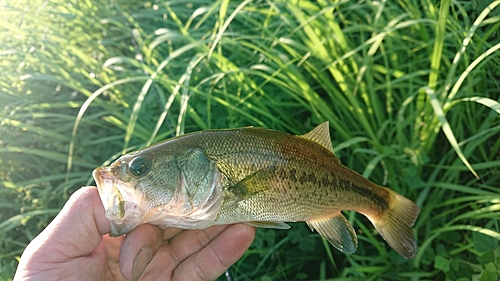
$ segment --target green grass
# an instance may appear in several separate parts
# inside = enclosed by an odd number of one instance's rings
[[[419,247],[415,260],[405,260],[392,251],[364,217],[348,212],[347,216],[358,233],[360,247],[354,255],[344,255],[334,249],[303,223],[294,223],[289,231],[259,229],[254,243],[244,256],[230,271],[236,280],[496,280],[500,274],[500,194],[500,1],[243,1],[152,1],[34,1],[19,0],[0,4],[0,272],[0,279],[10,279],[26,244],[49,222],[71,193],[82,185],[91,184],[91,169],[113,160],[121,154],[185,132],[253,125],[302,134],[324,121],[330,121],[334,149],[343,163],[379,184],[387,186],[417,202],[422,211],[415,226]]]

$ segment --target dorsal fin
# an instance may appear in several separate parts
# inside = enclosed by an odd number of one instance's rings
[[[329,122],[325,121],[309,132],[301,136],[302,137],[308,139],[317,143],[326,148],[334,154],[335,158],[338,163],[340,163],[340,159],[333,153],[333,150],[330,137],[329,126]]]
[[[329,122],[327,121],[319,125],[309,132],[301,136],[302,137],[313,141],[332,151],[332,147],[331,142],[329,130]]]

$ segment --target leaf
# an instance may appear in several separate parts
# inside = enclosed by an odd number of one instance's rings
[[[7,232],[21,225],[34,216],[43,215],[54,215],[56,214],[61,210],[57,209],[47,209],[43,210],[36,210],[17,215],[9,218],[1,223],[0,224],[0,228],[3,232]]]
[[[446,34],[446,23],[448,19],[449,8],[451,4],[450,0],[441,1],[438,20],[436,26],[436,30],[435,41],[433,45],[433,50],[431,58],[431,73],[430,71],[428,86],[434,90],[436,86],[439,75],[439,71],[442,60],[443,51],[445,38]]]
[[[477,259],[480,263],[484,265],[494,261],[495,259],[495,255],[493,251],[491,250],[489,251],[487,251],[477,258]]]
[[[299,248],[302,252],[309,252],[314,251],[317,239],[313,239],[305,237],[304,239],[300,240],[298,249]]]
[[[476,97],[464,98],[458,101],[466,101],[475,102],[483,105],[488,107],[493,110],[495,110],[499,115],[500,113],[500,103],[492,99],[487,98],[483,97],[475,96]]]
[[[440,256],[436,256],[434,263],[434,267],[443,271],[444,272],[448,272],[450,269],[450,262],[447,258]]]
[[[436,254],[439,255],[446,255],[447,253],[446,247],[442,244],[438,244],[436,248],[435,249]]]
[[[456,271],[455,272],[456,277],[458,278],[457,281],[469,281],[470,275],[471,277],[475,270],[472,269],[472,266],[477,266],[474,264],[470,265],[472,264],[463,263],[463,261],[459,260],[455,260],[458,265],[459,263],[459,269]]]
[[[484,252],[495,249],[498,247],[498,240],[490,236],[477,232],[473,232],[474,245],[476,249],[480,252]]]
[[[268,248],[271,248],[275,246],[276,242],[276,233],[274,230],[270,229],[264,233],[266,233],[265,237],[264,235],[264,240]]]
[[[460,268],[460,264],[458,260],[457,259],[453,259],[450,264],[451,268],[451,270],[455,272],[459,272]]]
[[[430,103],[440,123],[441,123],[442,129],[450,144],[453,148],[458,156],[469,170],[473,173],[476,178],[479,179],[479,177],[466,158],[461,149],[457,141],[449,123],[442,107],[435,92],[431,89],[427,88],[425,90],[430,99]]]
[[[497,281],[499,276],[494,263],[490,263],[485,266],[485,269],[481,275],[479,279],[479,281]]]
[[[308,279],[308,275],[305,273],[298,273],[296,277],[298,280],[306,280]]]

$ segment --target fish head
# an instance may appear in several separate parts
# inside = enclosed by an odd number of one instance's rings
[[[190,149],[180,153],[167,153],[163,150],[153,151],[141,151],[124,155],[107,167],[96,168],[93,173],[102,202],[106,212],[105,216],[110,220],[111,228],[110,236],[117,236],[127,233],[141,224],[148,223],[157,225],[163,228],[176,227],[189,229],[196,228],[203,228],[209,225],[216,215],[221,203],[222,193],[219,182],[220,174],[211,161],[198,151]]]
[[[109,166],[96,168],[93,172],[93,176],[96,182],[100,197],[106,212],[105,214],[111,223],[111,236],[117,236],[128,232],[143,222],[147,211],[155,204],[168,202],[172,196],[175,186],[171,186],[169,193],[167,187],[162,194],[161,198],[152,193],[153,189],[149,188],[153,185],[154,177],[152,170],[153,159],[145,155],[135,154],[128,154],[121,157]]]

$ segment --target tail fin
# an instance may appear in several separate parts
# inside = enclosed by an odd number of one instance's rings
[[[406,198],[387,188],[391,196],[391,200],[389,204],[389,208],[375,219],[373,218],[369,218],[379,233],[393,249],[406,258],[413,258],[415,254],[417,247],[412,227],[420,211],[416,204]]]

